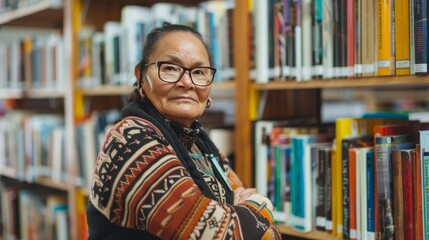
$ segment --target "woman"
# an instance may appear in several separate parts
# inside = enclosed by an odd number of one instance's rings
[[[180,25],[166,25],[153,30],[147,37],[141,62],[135,68],[137,87],[133,94],[129,105],[122,112],[122,120],[110,130],[97,158],[95,172],[87,210],[87,216],[90,239],[280,239],[280,235],[273,223],[271,202],[266,198],[256,193],[254,189],[246,189],[232,170],[228,167],[228,163],[205,133],[201,125],[197,120],[211,103],[209,96],[216,69],[212,68],[212,62],[209,49],[199,34],[191,28]]]

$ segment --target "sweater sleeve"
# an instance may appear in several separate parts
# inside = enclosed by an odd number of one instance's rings
[[[163,239],[259,239],[272,233],[272,220],[263,212],[267,209],[259,210],[256,202],[250,202],[235,206],[220,203],[204,196],[199,189],[188,172],[177,157],[174,151],[156,127],[143,119],[132,117],[127,117],[113,127],[109,132],[97,158],[90,197],[91,203],[111,222],[123,227],[146,231]]]

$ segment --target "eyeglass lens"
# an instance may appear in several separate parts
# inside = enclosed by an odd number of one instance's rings
[[[181,66],[175,64],[169,63],[161,63],[159,66],[159,76],[163,81],[170,82],[175,82],[179,80],[183,76],[185,69]],[[208,85],[212,82],[214,73],[213,69],[206,67],[198,67],[194,68],[190,68],[190,72],[191,79],[195,85]]]

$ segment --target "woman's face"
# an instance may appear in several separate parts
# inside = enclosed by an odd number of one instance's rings
[[[189,71],[185,72],[178,82],[174,83],[168,83],[161,80],[158,75],[158,66],[155,64],[147,67],[143,77],[143,87],[145,94],[161,114],[168,119],[183,125],[183,126],[190,127],[192,123],[202,115],[206,107],[207,102],[211,89],[211,85],[203,87],[194,85],[191,80],[189,75]],[[156,45],[154,51],[149,55],[148,62],[159,61],[165,61],[181,65],[188,68],[206,66],[210,66],[209,56],[202,42],[195,36],[191,33],[178,31],[169,33],[163,36]]]

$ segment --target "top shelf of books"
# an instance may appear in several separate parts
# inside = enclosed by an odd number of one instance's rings
[[[35,1],[25,0],[23,1],[13,1],[18,3],[11,5],[0,5],[0,25],[17,26],[33,27],[46,28],[62,28],[63,20],[63,14],[62,10],[63,2],[62,0],[39,0]]]
[[[409,75],[407,76],[379,76],[373,77],[351,78],[322,79],[316,79],[308,81],[301,81],[299,82],[291,80],[289,81],[274,81],[264,84],[255,84],[255,89],[260,90],[274,90],[297,89],[318,89],[331,88],[366,87],[389,86],[395,86],[407,85],[405,86],[427,85],[429,82],[429,77],[426,75],[421,76],[419,75]]]

